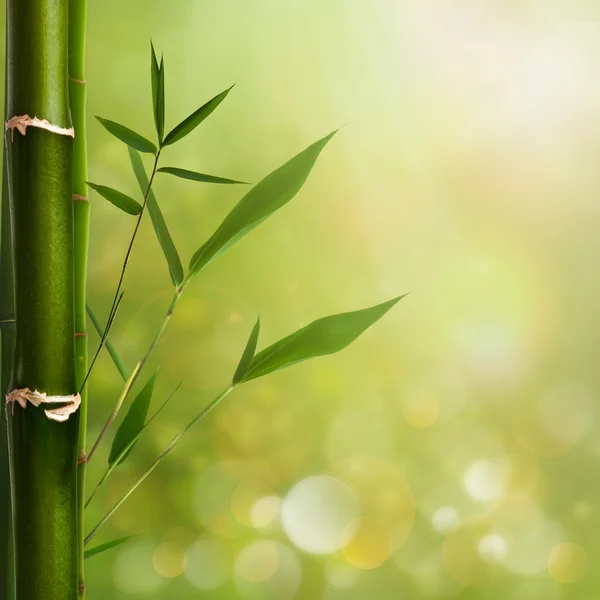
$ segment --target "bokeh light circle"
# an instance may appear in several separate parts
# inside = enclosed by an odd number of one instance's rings
[[[339,480],[328,476],[312,476],[301,481],[292,488],[283,501],[281,514],[283,527],[288,537],[299,548],[312,554],[329,554],[337,551],[347,543],[349,534],[348,527],[359,516],[359,507],[356,495],[350,487]]]
[[[567,584],[576,582],[583,578],[588,568],[589,561],[586,551],[580,546],[573,543],[561,543],[553,548],[548,558],[548,571],[554,580],[560,583]]]
[[[226,582],[230,575],[232,567],[231,557],[226,545],[217,540],[204,539],[200,539],[193,544],[188,550],[186,555],[187,561],[185,572],[186,579],[196,588],[200,590],[213,590],[218,588]]]

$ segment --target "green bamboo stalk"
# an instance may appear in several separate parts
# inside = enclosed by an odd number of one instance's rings
[[[0,326],[1,336],[0,398],[4,398],[7,392],[12,371],[15,335],[14,308],[14,293],[12,267],[12,256],[7,171],[5,158],[3,164],[2,187],[2,207],[0,243]],[[13,590],[12,543],[10,521],[10,487],[5,406],[5,402],[0,400],[0,600],[9,600],[14,597]]]
[[[13,371],[9,390],[28,388],[56,396],[68,396],[76,393],[75,368],[73,209],[72,151],[71,122],[68,98],[68,0],[7,0],[7,114],[13,119],[27,115],[32,119],[28,128],[8,129],[5,137],[8,165],[15,293],[16,339]],[[77,483],[78,411],[63,423],[49,420],[43,406],[36,408],[30,403],[24,408],[14,404],[7,412],[13,510],[16,596],[18,600],[76,600],[78,593],[78,526]]]
[[[75,134],[73,150],[74,243],[75,249],[75,354],[76,384],[81,396],[78,444],[78,535],[79,543],[78,592],[81,599],[85,598],[84,559],[84,512],[86,477],[86,439],[88,398],[86,380],[88,365],[88,348],[86,310],[86,289],[89,233],[89,203],[87,195],[86,81],[85,72],[86,0],[69,0],[69,28],[68,51],[69,101]]]

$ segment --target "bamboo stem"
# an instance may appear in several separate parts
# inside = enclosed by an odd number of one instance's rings
[[[234,386],[230,386],[224,390],[209,403],[180,433],[176,435],[164,450],[153,460],[136,481],[126,492],[123,496],[104,516],[91,531],[85,539],[85,544],[89,543],[100,529],[120,507],[131,494],[135,491],[160,463],[173,449],[184,435],[194,426],[208,414],[227,396],[233,391]]]
[[[89,203],[87,199],[87,154],[85,62],[86,0],[69,0],[68,74],[69,82],[69,100],[75,135],[73,149],[74,252],[75,256],[75,356],[76,384],[81,396],[80,416],[78,442],[78,478],[77,482],[78,504],[78,535],[79,545],[78,568],[78,590],[80,598],[85,598],[84,561],[84,510],[86,478],[86,463],[85,458],[88,398],[87,387],[84,383],[88,368],[88,348],[86,310],[86,289],[89,233]]]
[[[12,255],[10,223],[10,215],[8,191],[8,177],[5,157],[3,166],[2,185],[2,217],[0,247],[0,325],[1,337],[0,399],[4,398],[7,392],[12,371],[15,336],[14,307],[14,292],[12,268]],[[10,522],[10,487],[7,430],[5,408],[5,403],[0,400],[0,559],[0,600],[11,600],[14,596],[13,583],[13,573],[12,540]]]
[[[95,453],[105,435],[117,416],[122,405],[127,398],[148,360],[160,342],[174,311],[182,296],[187,284],[186,280],[176,291],[170,305],[157,333],[148,349],[125,384],[123,391],[94,444],[87,457],[88,463]]]
[[[15,293],[16,338],[13,370],[9,390],[28,388],[56,396],[68,396],[76,393],[75,366],[72,140],[67,84],[68,0],[7,0],[7,113],[11,119],[27,115],[38,118],[27,129],[9,130],[5,136],[8,165]],[[16,406],[13,415],[7,410],[14,532],[16,597],[20,600],[76,600],[78,586],[78,548],[77,459],[79,410],[64,422],[50,421],[43,409],[30,406]]]

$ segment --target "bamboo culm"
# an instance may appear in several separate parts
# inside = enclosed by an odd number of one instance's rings
[[[69,86],[69,101],[75,136],[73,148],[73,187],[75,282],[75,356],[76,384],[81,396],[81,401],[79,421],[77,490],[78,496],[78,593],[81,600],[85,597],[84,558],[84,508],[87,464],[85,455],[86,441],[88,399],[86,379],[88,368],[88,345],[86,321],[86,289],[90,208],[87,193],[87,158],[85,54],[86,12],[86,0],[69,0],[68,72]]]
[[[9,390],[37,390],[53,396],[76,395],[75,360],[72,139],[68,92],[68,0],[7,0],[7,114],[18,127],[6,129],[5,140],[8,169],[15,295],[15,343],[14,362]],[[13,403],[7,413],[12,493],[16,600],[76,600],[78,593],[78,542],[77,467],[79,410],[63,422],[50,421],[43,407],[27,403],[24,407]]]

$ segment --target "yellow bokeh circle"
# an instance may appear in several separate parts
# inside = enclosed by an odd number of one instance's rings
[[[392,551],[392,541],[388,527],[378,519],[370,517],[358,518],[349,528],[353,534],[349,542],[344,548],[342,552],[345,559],[350,565],[362,570],[370,570],[375,569],[382,565],[390,556]]]
[[[561,543],[553,548],[548,558],[548,571],[554,580],[560,583],[573,583],[579,581],[585,574],[587,570],[589,562],[588,557],[584,549],[579,545],[572,543]]]

